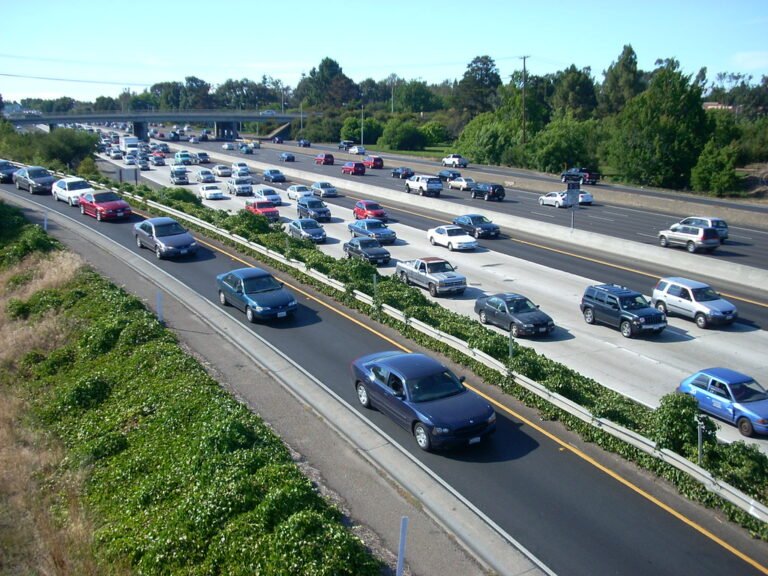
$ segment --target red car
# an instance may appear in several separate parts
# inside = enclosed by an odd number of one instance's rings
[[[315,164],[324,165],[334,165],[334,158],[332,154],[322,153],[316,156],[314,160]]]
[[[129,218],[132,214],[131,206],[113,191],[93,191],[81,195],[79,201],[81,214],[86,214],[94,217],[99,221],[109,219]]]
[[[363,159],[363,163],[367,168],[376,169],[382,169],[384,166],[383,159],[379,156],[375,156],[366,156],[364,160]]]
[[[280,217],[278,209],[275,206],[271,201],[263,200],[251,200],[246,202],[245,210],[255,214],[261,215],[268,219],[271,222],[278,221]]]
[[[343,165],[341,170],[342,174],[359,175],[364,175],[366,170],[365,165],[361,162],[348,161]]]
[[[360,200],[355,205],[353,209],[353,214],[355,219],[363,219],[374,218],[383,221],[387,221],[387,213],[378,202],[367,200]]]

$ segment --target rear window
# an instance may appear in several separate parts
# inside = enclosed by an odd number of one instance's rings
[[[442,186],[441,182],[439,178],[430,178],[427,180],[428,184],[434,184]]]
[[[702,230],[702,238],[705,239],[715,239],[719,238],[719,236],[717,230],[713,228],[705,228],[703,229]]]

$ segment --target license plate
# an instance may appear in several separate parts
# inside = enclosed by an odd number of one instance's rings
[[[117,212],[117,216],[120,217],[121,217],[125,214],[122,212]]]
[[[184,255],[187,254],[187,249],[181,249],[180,252],[180,254]]]
[[[539,328],[538,332],[543,333],[547,331],[547,328],[543,327],[545,328]]]
[[[481,439],[480,437],[472,437],[474,438],[470,438],[468,443],[471,445],[475,444],[480,443]]]
[[[285,317],[287,314],[287,312],[283,311],[282,312],[278,312],[277,315],[278,318]]]

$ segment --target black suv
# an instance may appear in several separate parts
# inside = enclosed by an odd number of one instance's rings
[[[298,198],[297,203],[297,212],[298,218],[311,218],[320,221],[331,222],[331,214],[330,210],[322,200],[317,198],[314,196],[303,196]]]
[[[505,197],[505,191],[504,187],[498,184],[486,183],[477,183],[471,188],[471,192],[470,194],[472,199],[478,198],[482,198],[487,201],[492,200],[502,201]]]
[[[666,315],[652,306],[641,293],[615,284],[605,284],[587,287],[582,297],[580,307],[585,320],[589,324],[600,322],[620,329],[623,337],[630,338],[638,334],[647,333],[660,334],[667,326]]]

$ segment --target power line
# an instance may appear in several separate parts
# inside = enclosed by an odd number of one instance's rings
[[[6,73],[0,73],[0,76],[7,77],[19,78],[50,81],[79,83],[124,86],[149,87],[152,85],[151,84],[141,83],[121,82],[117,82],[98,80],[74,79],[26,75]]]

